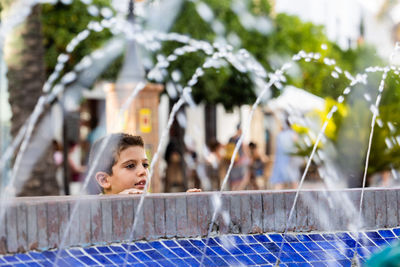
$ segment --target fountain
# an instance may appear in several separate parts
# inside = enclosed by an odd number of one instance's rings
[[[87,28],[76,36],[66,48],[66,53],[59,56],[56,69],[42,88],[44,93],[39,100],[34,111],[2,157],[0,173],[4,173],[5,164],[18,149],[9,186],[1,192],[0,215],[0,265],[69,266],[83,265],[200,266],[237,266],[246,265],[289,266],[293,265],[348,266],[364,262],[371,253],[397,240],[400,235],[397,206],[398,200],[398,190],[394,188],[388,189],[365,188],[369,156],[385,80],[389,72],[398,73],[399,69],[395,66],[368,68],[362,73],[353,75],[337,66],[335,61],[318,53],[300,51],[274,71],[268,72],[245,49],[238,49],[223,43],[212,44],[175,33],[165,33],[143,29],[109,14],[101,23],[90,23]],[[69,54],[94,31],[99,31],[108,28],[131,39],[149,49],[159,50],[161,42],[173,40],[183,45],[166,57],[159,56],[155,65],[148,73],[147,77],[154,80],[162,79],[166,68],[186,54],[202,52],[209,57],[197,68],[183,88],[170,114],[152,159],[149,180],[142,195],[124,196],[77,196],[14,198],[32,169],[19,168],[25,157],[29,156],[29,144],[39,141],[42,114],[46,114],[46,105],[50,105],[63,92],[73,91],[67,86],[79,80],[79,74],[90,66],[100,64],[99,58],[109,56],[108,62],[116,58],[123,46],[118,40],[103,51],[82,60],[72,71],[59,78]],[[332,77],[336,79],[341,75],[347,78],[348,84],[337,98],[337,103],[342,103],[354,87],[367,84],[368,73],[383,73],[374,107],[362,189],[342,189],[328,188],[336,181],[326,178],[327,190],[306,190],[302,188],[305,179],[320,142],[324,142],[324,132],[338,108],[335,104],[328,113],[315,141],[297,190],[273,191],[268,190],[231,192],[225,191],[235,157],[249,129],[256,108],[271,95],[271,87],[279,88],[286,83],[286,75],[300,60],[309,64],[320,62],[333,68]],[[159,158],[165,147],[168,133],[181,106],[196,107],[191,90],[199,81],[207,69],[219,70],[223,65],[222,60],[230,64],[240,72],[249,73],[259,90],[232,156],[220,190],[216,192],[156,194],[150,194],[148,190]],[[132,102],[145,85],[138,82],[120,109],[117,118],[121,118]],[[218,24],[209,7],[201,1],[193,1],[204,20]],[[2,23],[1,33],[8,31],[16,22]],[[87,187],[93,170],[89,170],[83,188]],[[223,31],[216,29],[217,36],[223,36]],[[396,44],[393,58],[399,50]],[[81,1],[91,6],[91,1]],[[238,12],[238,4],[234,9]]]

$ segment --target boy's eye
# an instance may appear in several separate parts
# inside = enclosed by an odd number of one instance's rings
[[[149,166],[149,164],[147,163],[143,163],[143,167],[146,168],[150,167]]]
[[[131,169],[135,167],[135,164],[130,164],[126,166],[126,168]]]

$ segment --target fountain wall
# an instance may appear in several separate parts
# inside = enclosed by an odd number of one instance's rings
[[[120,242],[130,240],[131,228],[137,207],[140,200],[140,195],[117,195],[113,196],[73,196],[51,197],[28,197],[16,198],[7,210],[4,223],[0,225],[0,254],[12,253],[33,250],[45,250],[58,247],[62,239],[74,205],[79,204],[78,215],[72,217],[71,230],[66,236],[63,247],[82,246]],[[221,211],[229,214],[230,222],[224,221],[224,216],[219,215],[213,227],[213,234],[249,234],[278,232],[284,232],[287,223],[289,232],[346,231],[356,220],[356,215],[348,216],[350,208],[358,207],[362,189],[346,189],[344,190],[328,191],[306,190],[301,192],[291,222],[287,222],[296,191],[247,191],[223,192],[221,199]],[[188,193],[151,194],[145,198],[141,218],[133,235],[133,240],[156,240],[164,238],[202,237],[206,236],[214,209],[214,192]],[[364,193],[363,215],[364,221],[363,230],[367,230],[396,227],[400,226],[398,208],[400,197],[400,189],[387,189],[367,188]],[[329,196],[337,196],[350,200],[343,205],[330,206]]]

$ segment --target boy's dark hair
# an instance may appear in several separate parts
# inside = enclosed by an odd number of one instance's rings
[[[90,150],[88,166],[89,171],[94,168],[92,172],[94,177],[97,172],[105,172],[110,175],[112,175],[112,168],[118,159],[121,152],[129,147],[136,146],[144,147],[144,142],[141,136],[136,136],[124,133],[114,133],[101,138],[95,142],[92,146]],[[93,166],[96,158],[98,158],[98,162]]]

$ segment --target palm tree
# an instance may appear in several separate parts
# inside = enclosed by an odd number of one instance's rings
[[[8,80],[9,100],[12,112],[11,125],[11,133],[14,137],[20,128],[32,112],[42,92],[42,88],[45,80],[45,69],[43,39],[41,31],[40,12],[40,6],[36,5],[32,9],[30,14],[24,22],[13,30],[7,37],[4,47],[5,60],[7,64],[8,70],[7,76]],[[53,148],[49,146],[45,155],[35,166],[31,173],[30,177],[24,185],[22,191],[18,194],[22,196],[43,195],[55,195],[59,194],[59,189],[55,177],[55,166],[53,162],[52,152]],[[15,1],[11,0],[0,0],[2,7],[3,19]],[[22,164],[21,168],[25,168]]]

